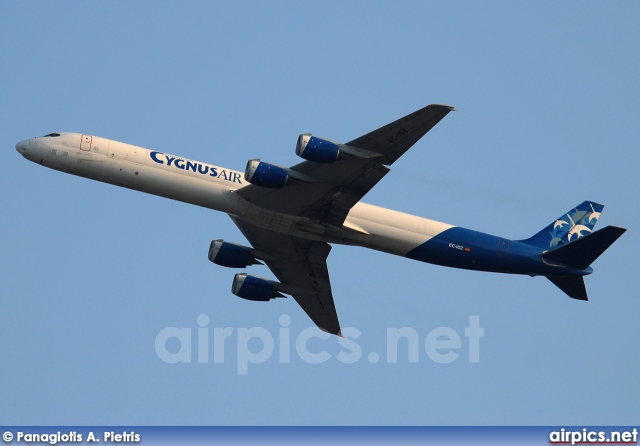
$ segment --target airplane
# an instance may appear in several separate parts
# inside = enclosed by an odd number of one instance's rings
[[[360,201],[389,171],[392,164],[455,108],[447,105],[432,104],[344,144],[307,133],[298,136],[295,152],[304,161],[289,168],[256,159],[249,160],[243,172],[86,134],[57,132],[19,142],[15,149],[27,160],[63,172],[227,213],[249,242],[251,247],[219,239],[211,241],[208,257],[211,262],[226,267],[243,269],[251,265],[266,264],[279,281],[242,273],[234,275],[231,292],[247,300],[265,302],[290,294],[320,329],[331,334],[342,336],[331,288],[326,260],[333,244],[360,246],[433,264],[463,269],[546,277],[572,299],[588,300],[584,277],[592,273],[591,264],[627,230],[613,225],[593,232],[604,206],[591,201],[583,202],[528,239],[512,240],[364,203]]]

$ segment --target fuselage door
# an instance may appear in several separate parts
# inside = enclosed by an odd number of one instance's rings
[[[499,257],[500,256],[504,257],[508,256],[510,245],[510,240],[500,238],[498,242],[498,249],[497,253]]]
[[[80,149],[85,151],[89,151],[91,150],[92,142],[92,136],[88,135],[82,135],[81,138],[80,145]]]

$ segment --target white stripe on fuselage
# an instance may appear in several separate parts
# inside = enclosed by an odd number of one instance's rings
[[[94,136],[80,148],[83,135],[72,133],[60,133],[59,137],[45,137],[32,139],[22,155],[27,159],[57,170],[196,205],[231,214],[250,224],[282,233],[312,240],[357,245],[398,255],[403,255],[452,226],[447,224],[359,202],[352,208],[342,229],[326,228],[307,218],[273,212],[254,205],[239,197],[234,191],[247,185],[243,173],[213,165]]]

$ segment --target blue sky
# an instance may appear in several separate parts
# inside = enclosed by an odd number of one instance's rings
[[[277,425],[639,424],[640,407],[638,340],[638,171],[640,76],[640,5],[636,2],[351,2],[1,2],[0,12],[2,178],[0,357],[0,419],[4,424]],[[594,264],[595,274],[586,279],[591,301],[572,301],[545,279],[451,270],[359,248],[335,246],[328,260],[341,325],[359,331],[360,358],[351,364],[339,359],[346,350],[336,339],[311,338],[307,350],[330,355],[324,363],[314,363],[296,351],[296,341],[313,325],[291,298],[264,304],[243,301],[229,293],[234,271],[213,265],[205,257],[211,239],[246,240],[224,214],[67,175],[27,162],[14,151],[16,141],[58,130],[97,135],[242,171],[251,157],[292,166],[296,137],[305,131],[346,142],[432,102],[458,107],[392,167],[392,172],[364,198],[366,202],[514,239],[527,238],[585,199],[606,204],[598,227],[614,224],[629,231]],[[191,330],[192,363],[163,362],[155,347],[158,334],[171,327]],[[446,365],[433,360],[423,346],[430,333],[442,327],[460,337],[459,357]],[[387,362],[387,330],[402,327],[418,335],[420,346],[417,362],[409,362],[406,344],[400,344],[397,363]],[[263,349],[260,338],[243,345],[244,336],[259,333],[274,340],[274,352],[239,375],[240,362]],[[477,363],[470,362],[466,327],[475,315],[484,329]],[[221,362],[213,362],[215,332],[231,327]],[[210,341],[208,361],[198,362],[198,327]],[[181,345],[174,337],[164,347],[174,353]],[[272,277],[265,267],[252,267],[251,273]],[[290,350],[289,363],[279,356]]]

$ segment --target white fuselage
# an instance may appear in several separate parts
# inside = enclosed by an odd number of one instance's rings
[[[401,256],[452,226],[442,223],[360,202],[352,208],[342,228],[328,228],[308,218],[274,212],[254,205],[238,196],[234,191],[247,185],[243,173],[221,167],[94,136],[71,133],[60,133],[52,136],[29,139],[16,144],[16,149],[27,159],[50,168],[80,176],[224,212],[253,225],[281,233],[311,240],[362,246]]]

